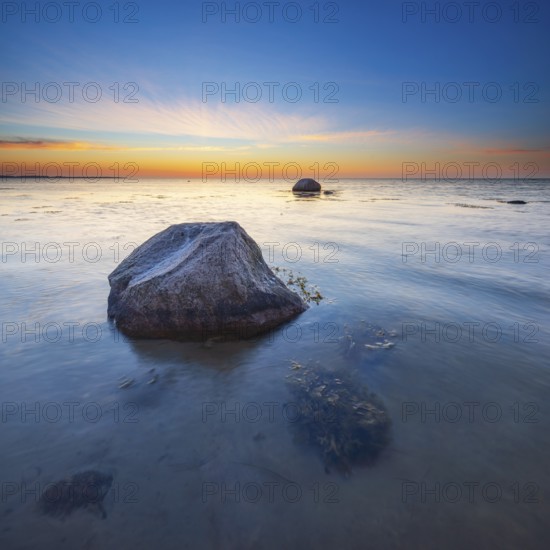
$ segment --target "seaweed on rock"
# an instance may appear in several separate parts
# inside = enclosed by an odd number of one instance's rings
[[[316,285],[309,285],[308,279],[304,276],[297,274],[295,275],[291,269],[283,268],[276,266],[271,266],[272,271],[276,274],[287,287],[300,295],[304,302],[308,304],[314,302],[317,306],[324,298]]]
[[[299,413],[293,423],[302,439],[316,446],[321,452],[327,473],[333,468],[346,474],[350,473],[353,465],[372,465],[389,441],[389,434],[391,422],[383,404],[372,392],[353,375],[347,372],[333,371],[318,365],[304,366],[294,362],[292,368],[292,372],[287,379]]]

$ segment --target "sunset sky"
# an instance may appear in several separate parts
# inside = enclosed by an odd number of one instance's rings
[[[220,3],[196,1],[115,3],[101,1],[102,13],[76,5],[71,23],[69,8],[61,2],[36,15],[22,12],[21,2],[3,3],[0,35],[2,96],[0,106],[0,162],[5,163],[99,163],[107,176],[113,163],[137,163],[140,176],[201,177],[204,164],[297,163],[308,177],[309,167],[318,162],[322,176],[333,170],[326,163],[338,165],[337,177],[401,177],[403,163],[457,163],[468,177],[467,163],[480,163],[477,177],[486,163],[498,163],[505,178],[514,176],[509,167],[519,162],[520,176],[550,177],[549,101],[550,57],[540,44],[550,45],[548,4],[541,1],[535,14],[521,1],[518,13],[503,1],[501,15],[479,8],[472,14],[462,2],[463,15],[453,24],[456,12],[449,10],[436,16],[421,13],[421,3],[386,1],[301,2],[301,18],[292,6],[282,13],[283,1],[270,9],[261,1],[235,20],[235,15],[221,13]],[[228,93],[224,103],[218,88],[234,89],[239,82],[251,101]],[[422,98],[422,86],[442,93]],[[38,84],[39,98],[27,92]],[[303,97],[293,103],[298,87]],[[94,102],[98,89],[103,95]]]

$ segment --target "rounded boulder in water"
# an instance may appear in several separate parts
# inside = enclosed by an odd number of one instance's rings
[[[294,186],[292,190],[294,192],[321,192],[321,186],[316,180],[309,178],[303,178],[298,181]]]

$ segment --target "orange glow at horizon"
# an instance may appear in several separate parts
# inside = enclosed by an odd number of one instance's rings
[[[498,149],[477,149],[476,155],[466,151],[437,151],[419,146],[395,147],[391,152],[386,148],[373,150],[347,149],[340,147],[299,147],[292,151],[279,147],[233,151],[177,151],[172,149],[106,146],[91,148],[82,141],[79,145],[63,146],[59,145],[31,147],[28,143],[18,148],[14,145],[0,146],[0,174],[34,176],[36,172],[43,176],[103,177],[166,178],[201,178],[209,182],[223,179],[227,181],[290,180],[308,177],[323,180],[346,178],[401,178],[405,175],[412,179],[425,177],[434,172],[439,179],[464,179],[490,177],[500,174],[501,178],[533,178],[550,177],[550,153],[544,150]]]

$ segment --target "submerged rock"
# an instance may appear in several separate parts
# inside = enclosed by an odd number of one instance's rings
[[[103,519],[107,516],[102,502],[109,491],[113,481],[112,475],[91,470],[78,473],[71,477],[49,485],[42,494],[39,500],[39,506],[42,513],[63,519],[79,508],[88,508],[101,514]]]
[[[316,180],[309,178],[303,178],[298,181],[294,186],[292,190],[294,192],[321,192],[321,186]]]
[[[152,237],[140,246],[109,275],[110,291],[108,302],[108,315],[116,320],[117,326],[129,336],[148,338],[165,338],[181,340],[206,340],[213,337],[222,336],[230,339],[247,338],[269,330],[305,311],[308,307],[300,297],[285,286],[268,267],[257,244],[236,222],[216,223],[187,223],[171,226]]]
[[[523,205],[528,204],[525,201],[521,200],[514,200],[510,201],[507,201],[507,204],[518,205]]]
[[[314,445],[321,451],[327,473],[333,468],[345,473],[349,473],[353,465],[367,465],[372,464],[389,441],[390,419],[383,405],[374,394],[370,393],[367,387],[349,373],[332,371],[318,366],[306,367],[294,362],[288,380],[299,413],[294,423],[303,439]]]
[[[346,323],[344,326],[344,335],[338,339],[339,347],[344,357],[355,361],[359,357],[361,357],[363,352],[368,352],[368,356],[373,355],[369,352],[386,349],[387,350],[394,348],[396,344],[387,338],[397,338],[397,333],[393,330],[388,331],[380,327],[366,322],[365,320],[361,320],[357,325],[351,326]]]

